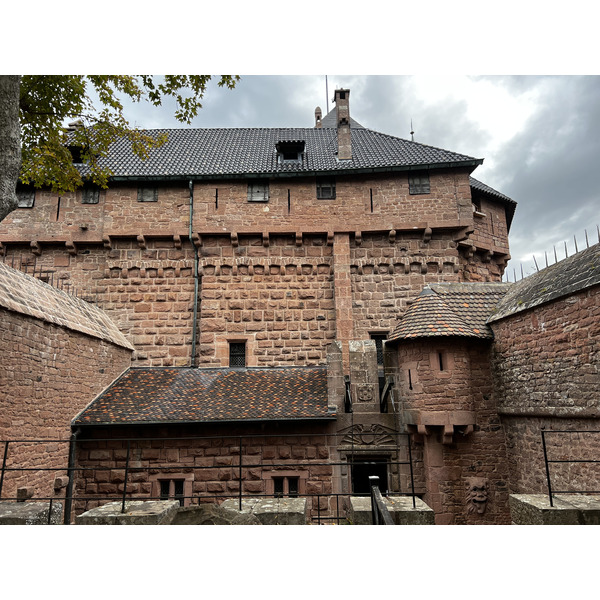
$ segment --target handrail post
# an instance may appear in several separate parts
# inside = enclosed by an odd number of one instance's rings
[[[543,451],[544,457],[545,466],[547,482],[549,497],[550,506],[553,507],[552,491],[551,486],[550,474],[549,467],[545,437],[545,430],[543,427],[541,430]]]
[[[0,498],[1,498],[3,483],[6,465],[8,450],[9,443],[8,439],[5,443],[4,455],[3,457],[2,468],[0,476]]]
[[[128,473],[129,469],[130,451],[130,441],[128,438],[127,443],[127,447],[126,464],[124,482],[123,492],[122,499],[122,505],[121,512],[124,513],[125,511],[125,507],[127,488]]]
[[[377,525],[379,524],[379,517],[378,508],[376,505],[374,490],[374,488],[379,486],[379,477],[373,475],[368,477],[370,486],[371,505],[372,519],[372,524]]]
[[[242,435],[239,438],[239,507],[240,513],[242,510]]]
[[[414,483],[413,462],[412,462],[411,439],[410,434],[408,434],[407,437],[408,453],[410,473],[411,483],[411,489],[413,508],[416,508],[416,503]]]

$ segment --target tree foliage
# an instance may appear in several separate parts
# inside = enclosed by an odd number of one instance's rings
[[[166,135],[157,136],[132,127],[124,116],[121,98],[127,98],[135,102],[147,101],[155,106],[160,106],[165,98],[174,98],[177,106],[174,116],[181,122],[189,124],[198,113],[210,76],[202,75],[179,75],[165,76],[158,80],[150,76],[117,76],[113,75],[91,76],[44,76],[23,76],[21,80],[19,106],[20,112],[22,159],[19,181],[39,187],[50,187],[57,193],[72,191],[83,184],[82,172],[73,163],[72,150],[76,150],[85,168],[85,177],[100,187],[106,187],[110,171],[102,167],[99,159],[107,153],[110,146],[117,138],[125,138],[130,141],[134,154],[144,159],[151,150],[166,142]],[[233,88],[238,80],[238,76],[221,76],[217,85]],[[97,96],[100,105],[93,103],[91,91]],[[76,122],[75,126],[69,127],[70,122]]]

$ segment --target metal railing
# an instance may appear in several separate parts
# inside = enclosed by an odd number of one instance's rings
[[[549,456],[547,435],[567,435],[571,436],[576,435],[596,435],[595,452],[600,453],[600,430],[547,430],[542,428],[541,432],[545,471],[550,507],[554,506],[553,499],[553,495],[581,493],[588,494],[600,494],[600,489],[583,489],[579,486],[574,489],[557,489],[553,488],[550,466],[554,464],[561,465],[595,464],[600,463],[599,459],[579,458],[566,458],[550,459]],[[567,447],[572,451],[577,449],[571,438],[571,442]],[[595,483],[600,487],[600,475],[595,479]],[[569,477],[567,473],[563,478]]]
[[[370,487],[371,491],[371,502],[372,524],[375,525],[393,525],[395,524],[385,504],[381,493],[379,489],[379,476],[369,476]]]
[[[33,501],[50,501],[49,522],[53,503],[63,503],[63,524],[71,524],[73,513],[85,512],[90,503],[121,502],[121,512],[126,511],[126,502],[133,500],[159,500],[165,497],[139,491],[137,473],[147,473],[143,483],[151,483],[150,473],[156,478],[162,474],[195,473],[210,470],[229,470],[225,481],[237,482],[237,490],[219,493],[199,492],[176,496],[187,505],[235,499],[241,511],[244,500],[251,498],[278,497],[282,494],[269,494],[264,491],[250,493],[244,489],[244,482],[267,480],[266,470],[272,477],[278,470],[305,472],[315,468],[321,469],[316,488],[325,483],[330,484],[331,490],[302,491],[298,496],[306,499],[311,522],[318,524],[346,522],[351,492],[333,492],[351,487],[352,467],[354,457],[368,457],[362,445],[355,453],[354,438],[348,439],[348,434],[301,434],[202,436],[178,437],[83,439],[59,440],[7,440],[0,443],[4,445],[0,470],[0,501],[19,499],[15,497],[3,497],[3,489],[10,474],[29,475],[27,486],[34,475],[40,479],[45,472],[45,485],[50,487],[52,474],[68,476],[68,488],[58,496],[36,496]],[[416,501],[413,463],[410,439],[407,434],[385,433],[388,439],[384,449],[391,456],[387,463],[388,475],[395,483],[387,496],[411,496],[414,508]],[[217,447],[229,447],[228,453],[218,457],[224,459],[217,465],[213,455],[211,465],[153,459],[143,459],[144,465],[140,465],[140,451],[165,444],[164,449],[181,448],[187,442],[192,446],[198,442]],[[286,445],[293,449],[295,439],[300,443],[295,447],[307,449],[319,446],[331,451],[331,441],[342,436],[345,460],[337,461],[315,457],[298,460],[293,459],[263,460],[263,449],[278,440],[278,445]],[[65,444],[65,464],[61,466],[47,466],[29,461],[30,467],[18,464],[18,447],[21,443],[29,445],[54,443]],[[83,488],[86,477],[91,471],[94,477],[103,472],[110,473],[100,479],[109,480],[111,472],[121,472],[115,493],[91,493]],[[114,453],[111,459],[104,461],[81,457],[81,452],[100,448],[109,443],[113,449],[121,450],[118,459]],[[408,483],[405,490],[400,489],[402,480]],[[259,439],[263,441],[258,453],[256,446]],[[382,454],[382,446],[377,446],[377,455]],[[399,460],[400,454],[406,454],[406,460]],[[344,476],[339,475],[342,470],[348,470]],[[330,468],[324,475],[322,468]]]

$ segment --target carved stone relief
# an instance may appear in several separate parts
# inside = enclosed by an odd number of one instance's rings
[[[487,479],[480,477],[471,477],[466,479],[466,489],[467,511],[469,514],[473,513],[484,514],[487,506],[489,488]]]

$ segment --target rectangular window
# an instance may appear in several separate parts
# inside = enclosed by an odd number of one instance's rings
[[[289,476],[283,477],[273,477],[273,492],[275,497],[299,497],[299,477]]]
[[[336,184],[335,179],[318,179],[316,184],[317,192],[317,199],[336,199]]]
[[[166,500],[173,499],[179,501],[180,506],[184,506],[184,479],[171,479],[169,480],[159,480],[160,488],[160,500]]]
[[[99,200],[100,190],[97,188],[91,187],[87,187],[82,189],[81,194],[81,204],[98,204]]]
[[[242,368],[246,366],[246,346],[245,342],[230,342],[229,347],[229,366],[233,368]]]
[[[18,208],[31,208],[34,206],[35,196],[35,190],[17,190],[16,194],[18,199]]]
[[[420,174],[418,175],[409,175],[409,188],[410,194],[430,194],[430,181],[429,174]]]
[[[248,182],[248,202],[268,202],[269,198],[269,184],[262,182]]]
[[[138,189],[138,202],[157,202],[158,198],[158,189],[154,187],[142,187]]]

